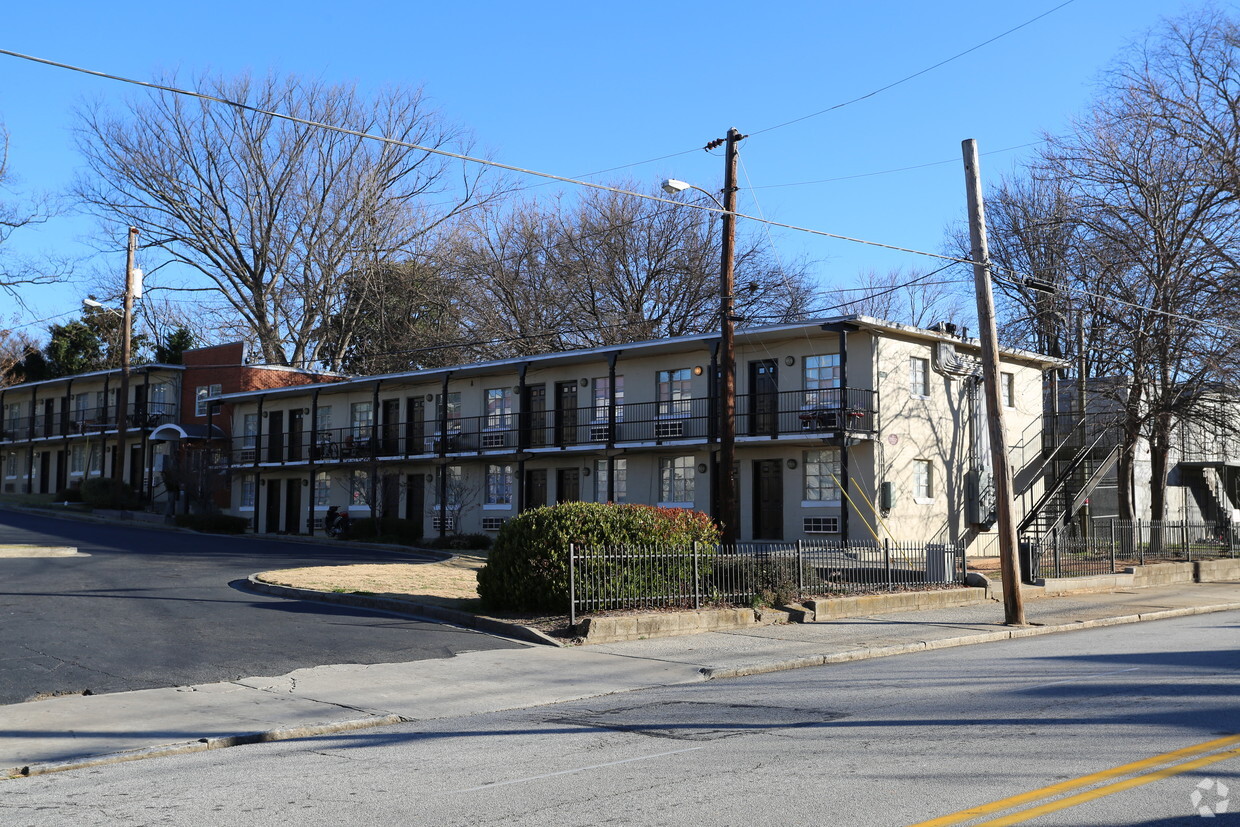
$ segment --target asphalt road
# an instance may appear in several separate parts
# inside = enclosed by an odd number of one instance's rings
[[[258,571],[299,566],[370,562],[411,562],[410,555],[346,547],[183,533],[49,518],[0,509],[0,542],[76,546],[87,556],[0,559],[0,620],[4,642],[0,650],[0,704],[20,702],[40,694],[120,691],[197,684],[254,676],[282,675],[295,669],[325,664],[402,662],[449,657],[459,652],[518,646],[512,643],[470,631],[380,613],[258,595],[239,588],[237,582]]]
[[[1240,798],[1240,739],[1190,755],[1155,758],[1240,733],[1240,655],[1236,651],[1238,612],[1092,630],[602,697],[589,700],[87,769],[8,782],[0,799],[0,823],[23,827],[50,825],[331,825],[355,823],[461,825],[742,825],[765,824],[910,825],[1061,784],[1057,798],[1028,797],[975,819],[947,818],[937,824],[1156,825],[1237,823],[1228,813],[1203,822],[1194,807],[1219,807],[1224,785],[1234,806]],[[1115,777],[1090,780],[1089,775],[1134,764]],[[1042,813],[1031,808],[1048,803],[1063,808]]]

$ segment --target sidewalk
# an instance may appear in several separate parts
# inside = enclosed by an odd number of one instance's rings
[[[547,704],[645,688],[827,664],[1104,626],[1220,611],[1240,611],[1240,582],[1180,585],[1027,601],[1026,615],[1032,626],[1016,629],[1002,626],[1003,607],[996,603],[647,640],[564,648],[533,646],[524,649],[468,653],[445,659],[399,664],[322,666],[275,677],[256,677],[222,683],[91,696],[71,696],[0,707],[0,769],[8,775],[37,774],[78,767],[398,723]]]

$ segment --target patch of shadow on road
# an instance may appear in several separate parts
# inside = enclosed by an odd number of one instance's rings
[[[551,723],[640,734],[660,738],[691,741],[709,741],[762,731],[819,727],[846,717],[846,713],[772,706],[688,701],[673,701],[582,712],[567,716],[545,719]]]

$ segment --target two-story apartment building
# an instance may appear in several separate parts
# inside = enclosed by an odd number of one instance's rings
[[[692,508],[716,515],[720,409],[718,336],[693,336],[292,387],[219,395],[217,401],[231,406],[234,432],[226,467],[233,478],[231,512],[250,517],[257,532],[316,532],[329,506],[347,507],[354,516],[378,513],[420,522],[425,533],[493,531],[522,509],[569,500],[632,502]],[[986,443],[976,342],[957,336],[951,326],[928,331],[856,315],[815,322],[748,329],[737,332],[736,467],[740,501],[739,532],[748,541],[814,537],[966,540],[989,529]],[[1055,363],[1033,353],[1004,351],[1002,379],[1010,431],[1023,434],[1041,420],[1042,371]]]
[[[234,343],[184,351],[181,365],[147,364],[131,369],[127,400],[118,399],[121,371],[113,369],[0,388],[0,485],[5,493],[53,493],[79,484],[90,477],[109,477],[120,462],[122,478],[138,493],[159,501],[165,494],[161,471],[190,444],[228,444],[230,421],[227,410],[212,409],[206,402],[208,396],[325,380],[324,374],[274,366],[244,364],[244,344]],[[118,457],[118,426],[121,403],[126,406],[126,456]]]

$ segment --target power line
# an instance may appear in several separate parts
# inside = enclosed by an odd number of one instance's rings
[[[988,45],[1033,23],[1071,4],[1074,0],[1067,0],[1057,6],[993,37],[936,63],[893,82],[855,98],[839,103],[818,111],[769,127],[752,132],[752,136],[782,128],[839,109],[875,96],[943,66]]]

